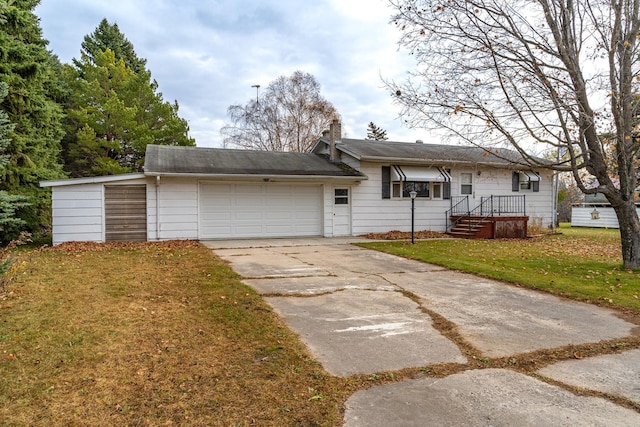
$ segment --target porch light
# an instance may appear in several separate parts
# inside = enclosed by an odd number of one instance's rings
[[[600,219],[600,213],[595,206],[594,209],[591,213],[591,219],[595,220]]]
[[[414,238],[414,233],[415,203],[415,199],[417,195],[417,191],[413,190],[409,192],[409,193],[411,200],[411,243],[413,244],[415,243]]]

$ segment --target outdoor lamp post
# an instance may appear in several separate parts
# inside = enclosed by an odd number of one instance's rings
[[[415,203],[415,199],[417,195],[417,191],[413,190],[409,192],[409,193],[411,200],[411,243],[413,244],[415,243],[414,238],[414,233]]]

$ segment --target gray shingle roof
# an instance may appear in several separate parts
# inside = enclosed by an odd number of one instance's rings
[[[329,162],[325,156],[311,153],[273,152],[193,147],[186,147],[147,145],[144,169],[146,175],[176,174],[197,175],[252,175],[275,176],[301,176],[311,177],[315,176],[332,177],[355,177],[366,178],[364,175],[344,165],[337,165]]]
[[[481,147],[398,142],[362,140],[354,139],[344,139],[336,145],[339,150],[361,160],[388,161],[407,161],[419,163],[456,164],[479,164],[500,167],[508,167],[513,168],[522,167],[526,164],[520,154],[512,150],[504,149],[495,150],[491,153]]]

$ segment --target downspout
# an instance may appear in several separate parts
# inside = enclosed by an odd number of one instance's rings
[[[156,230],[156,241],[160,241],[159,230],[159,195],[160,177],[158,174],[156,177],[155,193],[156,197],[155,203],[156,215],[156,222],[155,226]]]

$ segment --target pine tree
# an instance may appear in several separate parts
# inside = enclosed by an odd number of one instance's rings
[[[188,146],[194,145],[194,140],[188,136],[188,124],[178,116],[178,104],[165,102],[157,89],[157,83],[151,80],[150,72],[144,69],[136,73],[123,58],[117,60],[111,48],[98,52],[92,58],[83,53],[80,61],[75,61],[75,67],[69,66],[64,67],[64,76],[71,90],[67,113],[67,134],[64,140],[65,169],[75,177],[116,174],[141,170],[147,144],[175,145]]]
[[[10,158],[9,154],[7,152],[11,141],[9,136],[15,127],[9,120],[8,115],[4,111],[0,110],[0,169],[1,171],[8,162]],[[0,82],[0,103],[8,95],[8,86],[5,82]]]
[[[81,46],[81,52],[91,63],[95,65],[95,61],[99,54],[109,49],[114,53],[116,61],[122,59],[126,65],[136,73],[140,73],[145,71],[146,63],[146,59],[138,57],[132,44],[119,29],[117,23],[110,24],[104,17],[92,34],[85,36]],[[81,69],[81,62],[75,59],[73,61],[77,68]]]
[[[35,231],[48,224],[50,212],[50,198],[47,190],[39,188],[39,181],[65,177],[59,162],[60,140],[63,134],[61,107],[52,98],[50,91],[55,81],[52,68],[53,57],[46,49],[47,41],[43,39],[38,19],[32,11],[39,2],[35,0],[17,0],[12,2],[0,1],[0,80],[8,86],[8,94],[0,104],[0,108],[14,127],[5,138],[9,139],[4,152],[6,162],[5,166],[0,172],[0,189],[8,194],[27,196],[31,205],[20,208],[16,213],[25,223],[25,230]]]
[[[16,212],[20,209],[28,206],[26,197],[10,193],[0,189],[0,244],[6,244],[18,236],[21,227],[25,226],[25,221],[16,216]],[[4,111],[0,110],[0,171],[5,167],[11,157],[6,153],[11,141],[9,136],[13,131],[15,127],[9,120],[8,116]],[[5,82],[0,82],[0,103],[8,95],[8,86]],[[0,258],[0,276],[4,273],[4,268],[8,264]]]
[[[386,131],[378,127],[374,122],[370,122],[368,125],[367,132],[367,140],[383,141],[388,139]]]

